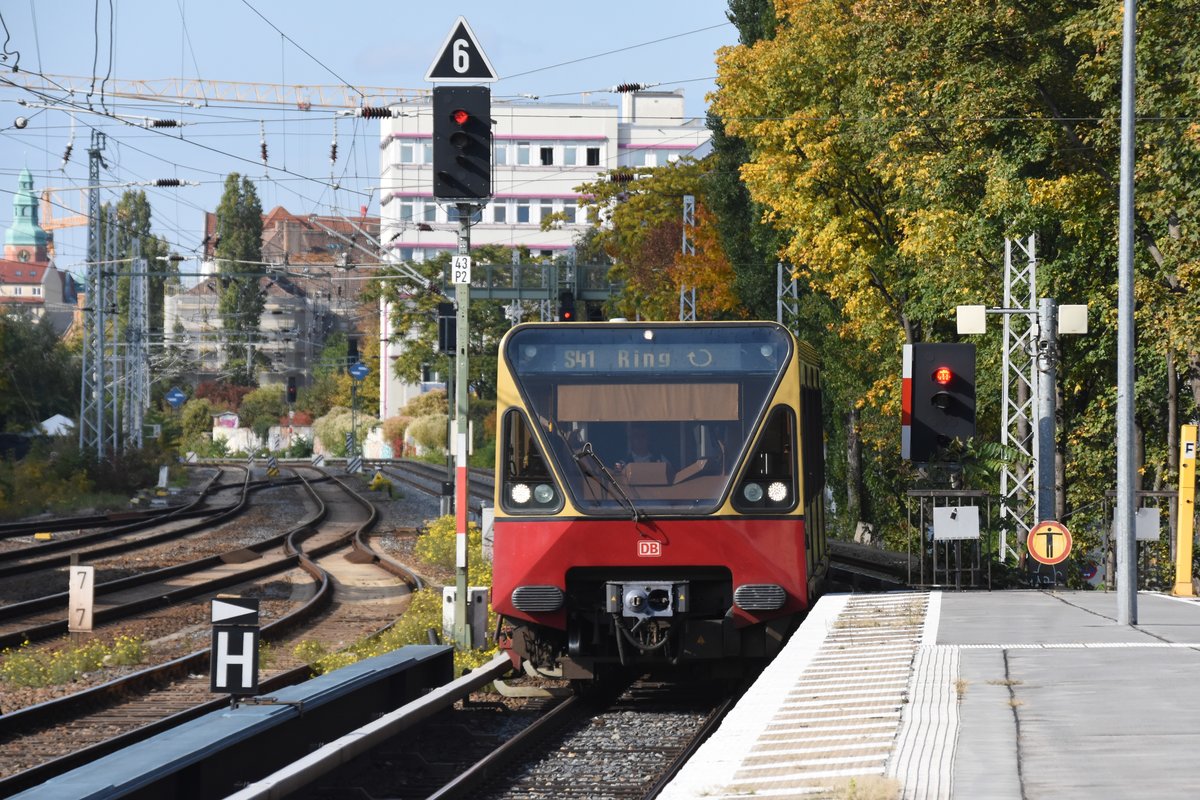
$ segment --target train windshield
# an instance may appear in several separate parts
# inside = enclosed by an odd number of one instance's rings
[[[648,324],[560,325],[521,328],[509,336],[504,355],[526,404],[549,447],[549,452],[579,510],[596,514],[661,513],[706,513],[718,508],[780,376],[792,356],[791,337],[774,324],[672,325]]]

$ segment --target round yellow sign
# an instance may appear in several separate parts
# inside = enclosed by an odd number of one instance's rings
[[[1058,521],[1048,520],[1040,523],[1031,530],[1027,539],[1027,544],[1030,555],[1038,562],[1049,565],[1057,564],[1063,561],[1069,556],[1072,545],[1072,538],[1068,529]]]

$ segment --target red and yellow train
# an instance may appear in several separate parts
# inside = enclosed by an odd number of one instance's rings
[[[815,352],[775,322],[645,323],[519,324],[506,335],[499,352],[493,606],[501,616],[499,645],[543,670],[561,667],[563,678],[588,681],[612,667],[727,661],[772,656],[820,592],[828,564],[822,499],[825,485],[819,364]]]

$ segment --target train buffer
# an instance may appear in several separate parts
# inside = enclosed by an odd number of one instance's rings
[[[843,797],[851,782],[862,788],[875,783],[884,796],[911,798],[1020,798],[1191,797],[1195,786],[1179,765],[1189,763],[1200,735],[1200,687],[1192,678],[1200,668],[1200,601],[1152,593],[1138,594],[1138,625],[1117,625],[1117,597],[1114,593],[1061,591],[932,592],[903,591],[823,596],[786,647],[660,796],[665,799],[805,796],[823,790]]]

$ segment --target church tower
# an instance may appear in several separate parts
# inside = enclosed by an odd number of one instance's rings
[[[47,249],[48,233],[40,227],[38,219],[38,202],[33,187],[33,178],[28,169],[24,168],[19,175],[18,188],[13,200],[13,224],[5,235],[4,259],[25,263],[47,264],[49,260]]]

